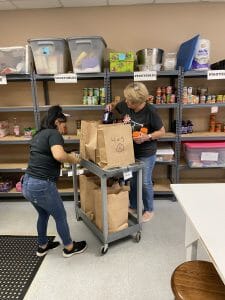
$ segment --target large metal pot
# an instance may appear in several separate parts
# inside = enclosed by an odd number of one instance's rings
[[[137,59],[139,67],[139,69],[146,69],[159,71],[161,67],[163,58],[164,50],[157,48],[146,48],[138,51],[137,52]]]

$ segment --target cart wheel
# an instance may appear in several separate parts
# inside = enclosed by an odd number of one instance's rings
[[[104,244],[106,245],[102,246],[100,250],[101,254],[102,255],[106,254],[108,251],[108,244]]]
[[[141,238],[141,232],[137,232],[136,237],[135,235],[135,240],[138,244],[140,242]]]

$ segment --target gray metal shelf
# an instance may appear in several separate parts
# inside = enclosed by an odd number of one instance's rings
[[[137,162],[126,167],[117,168],[113,168],[106,170],[101,169],[99,166],[92,162],[86,160],[82,160],[80,165],[85,168],[92,173],[100,177],[101,181],[102,207],[102,218],[103,230],[101,231],[86,215],[79,206],[78,201],[78,194],[76,188],[74,198],[75,202],[75,209],[77,220],[82,219],[84,222],[99,239],[103,244],[100,250],[101,254],[105,254],[108,249],[108,244],[112,242],[123,238],[136,233],[136,241],[139,242],[141,235],[142,223],[141,219],[142,215],[142,176],[143,162]],[[122,230],[117,232],[111,233],[108,232],[108,227],[107,204],[107,178],[115,176],[121,175],[128,170],[132,172],[137,172],[137,219],[129,214],[128,228]],[[75,181],[77,181],[76,176],[76,169],[74,168]]]
[[[61,105],[64,111],[88,111],[102,111],[104,110],[104,106],[100,105]],[[50,105],[47,105],[43,106],[39,106],[39,111],[47,111],[49,109]]]
[[[13,106],[9,107],[0,107],[0,112],[34,112],[34,107],[32,106]]]
[[[225,107],[225,103],[214,103],[210,104],[206,103],[207,104],[180,104],[182,105],[182,109],[186,109],[187,107],[187,109],[198,108],[209,108],[217,106],[218,107]]]

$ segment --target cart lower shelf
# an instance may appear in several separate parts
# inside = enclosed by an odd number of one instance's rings
[[[133,236],[136,242],[140,242],[141,238],[142,223],[139,222],[137,218],[132,215],[129,214],[128,225],[128,227],[124,229],[117,232],[109,233],[105,236],[104,237],[103,233],[90,219],[79,207],[77,210],[77,219],[78,221],[82,220],[98,238],[103,244],[100,248],[100,254],[103,255],[107,253],[108,251],[109,243],[122,239],[128,236]]]

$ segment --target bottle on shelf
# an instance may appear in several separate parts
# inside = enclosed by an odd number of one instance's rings
[[[108,109],[110,108],[106,107],[103,115],[102,123],[105,124],[112,124],[113,122],[113,113]]]
[[[12,119],[14,120],[13,123],[13,132],[14,136],[20,136],[20,127],[17,123],[17,121],[16,117]]]

